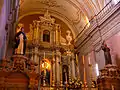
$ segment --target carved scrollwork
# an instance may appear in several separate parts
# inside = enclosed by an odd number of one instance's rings
[[[42,0],[41,3],[47,5],[49,7],[61,7],[61,5],[58,5],[56,1],[54,0]]]
[[[44,17],[40,16],[39,18],[40,18],[41,23],[46,22],[48,22],[50,24],[54,24],[55,23],[55,19],[53,17],[52,19],[49,13],[48,14],[48,9],[47,11],[44,15]]]

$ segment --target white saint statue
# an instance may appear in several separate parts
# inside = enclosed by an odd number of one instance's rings
[[[61,46],[62,45],[66,45],[67,43],[66,44],[66,39],[61,36],[60,39]]]
[[[15,54],[19,54],[24,55],[25,54],[26,44],[26,38],[27,40],[25,33],[23,32],[24,30],[23,25],[20,25],[17,30],[17,32],[15,36]]]
[[[67,33],[66,38],[67,42],[68,40],[68,45],[71,45],[72,38],[71,33],[68,29],[66,32]]]

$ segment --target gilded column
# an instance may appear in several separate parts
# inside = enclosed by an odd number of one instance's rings
[[[77,73],[77,77],[80,78],[80,75],[78,63],[78,55],[76,53],[76,65]]]
[[[35,43],[34,54],[35,52],[34,59],[34,60],[38,65],[39,61],[38,51],[39,39],[39,21],[35,21],[36,23],[36,28],[34,28],[35,30]],[[38,72],[38,67],[36,67],[36,71]]]
[[[35,47],[34,56],[34,62],[38,64],[39,62],[38,49],[38,47]],[[38,74],[38,66],[36,66],[36,71]]]
[[[55,31],[56,35],[56,45],[60,44],[59,43],[58,40],[59,42],[58,38],[59,40],[58,36],[60,36],[58,34],[59,26],[60,25],[56,24],[56,33]]]
[[[55,41],[55,33],[53,29],[51,32],[51,44],[53,45]]]
[[[69,56],[68,55],[68,59],[69,71],[69,82],[71,79],[71,65],[70,61],[71,57]]]
[[[71,57],[71,52],[70,49],[67,53],[68,61],[68,66],[69,70],[68,68],[69,72],[69,82],[71,79],[71,65],[70,61]]]
[[[60,53],[57,49],[56,52],[56,77],[57,81],[56,79],[56,84],[59,85],[60,83]]]
[[[31,59],[33,62],[34,58],[34,50],[32,45],[31,55]]]
[[[35,47],[35,51],[34,60],[37,64],[38,61],[38,56],[37,55],[38,49],[39,48]]]
[[[60,25],[58,25],[58,41],[60,45],[61,32]]]
[[[62,75],[62,66],[61,55],[60,56],[60,86],[63,86],[62,82],[63,84]]]
[[[54,30],[53,33],[53,44],[57,43],[56,42],[56,30]]]
[[[53,51],[53,55],[52,68],[52,86],[55,86],[55,74],[56,76],[55,71],[55,58],[54,53]]]
[[[72,61],[71,59],[72,67],[72,77],[74,80],[75,76],[75,64],[74,60],[75,58],[73,54],[72,57]]]
[[[85,63],[85,59],[84,54],[82,57],[84,70],[83,69],[84,73],[84,81],[83,79],[84,83],[84,87],[88,87],[87,86],[86,74]]]

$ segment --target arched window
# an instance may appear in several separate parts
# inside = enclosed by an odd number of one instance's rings
[[[120,0],[113,0],[116,5]]]
[[[43,42],[50,42],[50,32],[48,30],[44,30],[43,33]]]

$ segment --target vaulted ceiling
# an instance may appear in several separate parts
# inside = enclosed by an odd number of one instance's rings
[[[21,18],[25,16],[26,15],[34,13],[38,13],[43,14],[48,10],[51,15],[61,20],[70,28],[74,35],[75,36],[82,30],[83,30],[84,27],[89,20],[102,9],[105,5],[105,0],[21,0],[20,2],[20,6],[19,17]]]

